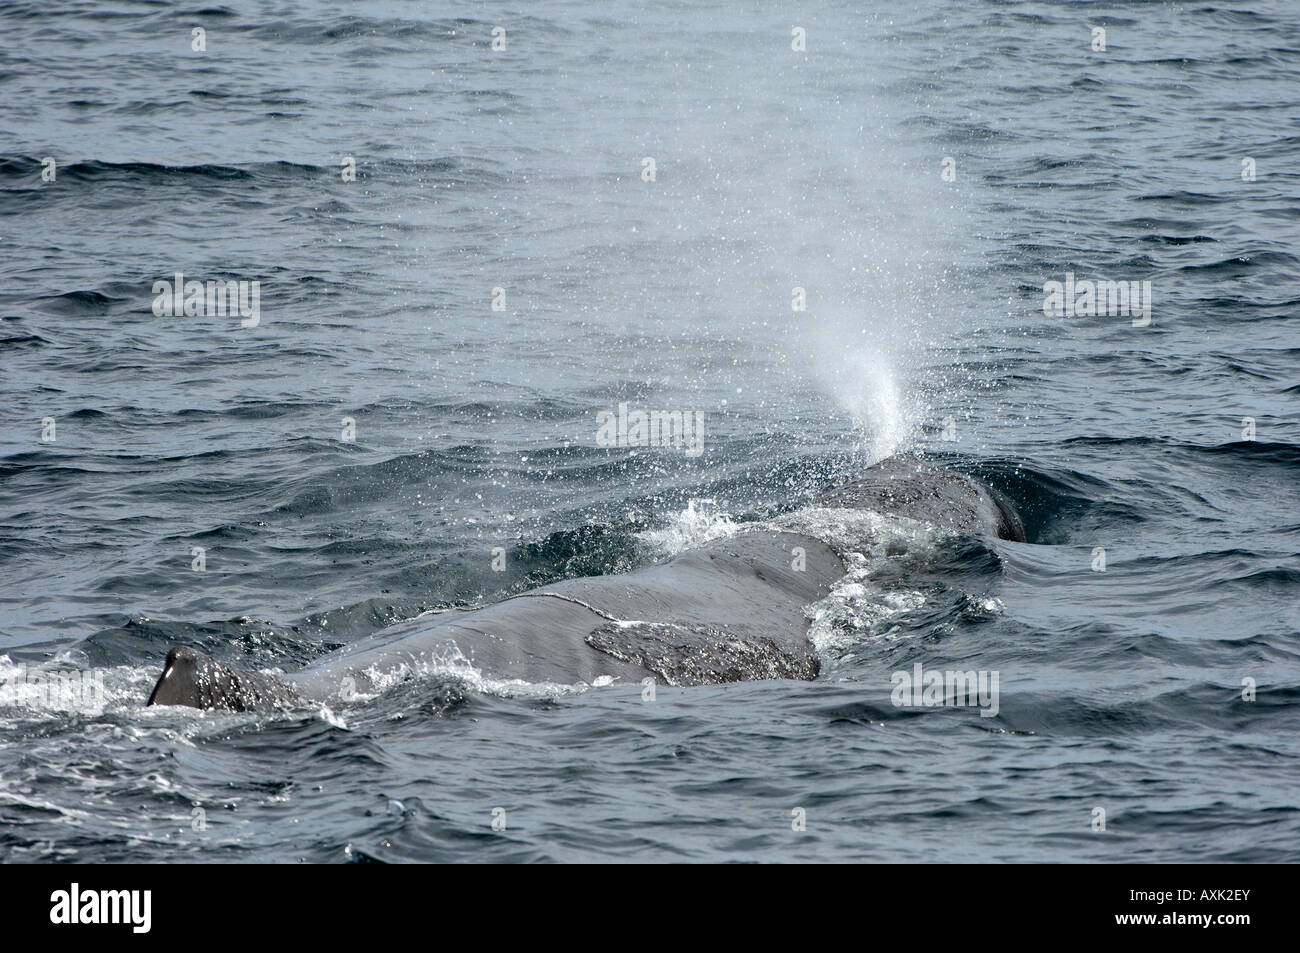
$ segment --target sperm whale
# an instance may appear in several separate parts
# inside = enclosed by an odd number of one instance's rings
[[[171,649],[147,704],[244,711],[270,711],[353,699],[380,691],[386,673],[456,656],[493,679],[559,684],[656,681],[674,686],[776,678],[814,679],[820,668],[803,609],[826,595],[848,570],[828,541],[763,523],[688,550],[667,561],[623,574],[572,579],[541,587],[483,608],[447,610],[398,623],[294,672],[281,675],[237,669],[188,646]],[[835,483],[820,494],[816,505],[905,517],[962,534],[1024,541],[1024,529],[1016,513],[1000,495],[968,476],[909,455],[896,455]]]

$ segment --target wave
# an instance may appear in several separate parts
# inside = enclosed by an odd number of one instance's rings
[[[317,178],[339,179],[339,167],[283,161],[257,162],[240,165],[204,164],[169,164],[141,161],[116,162],[88,159],[58,167],[58,177],[85,183],[118,183],[158,185],[192,182],[200,185],[213,182],[247,182],[251,186],[294,183]],[[500,185],[509,181],[507,167],[500,161],[486,156],[447,156],[422,159],[402,159],[387,157],[369,157],[361,153],[356,155],[358,179],[390,180],[404,184],[433,182],[442,187],[489,185]],[[39,159],[28,156],[0,156],[0,187],[8,180],[15,185],[38,181],[44,166]]]

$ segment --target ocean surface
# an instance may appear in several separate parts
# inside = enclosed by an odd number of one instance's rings
[[[0,21],[0,861],[23,862],[779,861],[1300,861],[1300,9],[1293,0],[1234,3],[737,4],[309,2],[7,2]],[[901,449],[979,476],[1005,493],[1025,519],[1027,544],[929,535],[905,556],[867,553],[870,571],[814,614],[821,678],[691,687],[500,685],[463,672],[427,670],[364,702],[277,717],[143,706],[169,647],[190,644],[240,667],[290,671],[392,623],[441,607],[485,604],[562,577],[629,571],[752,521],[793,513],[830,481]],[[620,406],[705,415],[704,452],[600,445],[596,417]],[[894,705],[892,678],[915,667],[998,673],[999,710]],[[259,282],[257,317],[155,313],[155,282],[185,279]],[[1150,314],[1045,314],[1045,286],[1068,278],[1150,283]]]

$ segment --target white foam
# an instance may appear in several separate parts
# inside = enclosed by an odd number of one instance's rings
[[[687,507],[676,516],[667,527],[645,531],[639,535],[666,558],[673,557],[686,550],[697,547],[713,540],[734,535],[739,528],[730,515],[720,509],[713,499],[691,499]]]
[[[845,563],[847,571],[824,598],[804,608],[809,624],[809,637],[823,662],[833,665],[851,658],[852,649],[873,642],[894,638],[894,618],[918,609],[927,602],[923,592],[913,589],[883,588],[873,580],[890,559],[933,552],[949,534],[925,522],[858,509],[810,507],[765,522],[767,527],[809,536],[827,543]]]
[[[142,666],[111,666],[95,667],[86,665],[84,655],[74,650],[60,653],[53,660],[27,663],[13,661],[9,655],[0,655],[0,708],[14,712],[16,717],[38,720],[66,718],[70,713],[92,717],[137,708],[142,693],[146,696],[153,683],[153,673]]]

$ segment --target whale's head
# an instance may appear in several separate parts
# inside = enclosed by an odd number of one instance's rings
[[[998,492],[969,476],[937,465],[912,455],[898,454],[843,478],[825,491],[818,500],[821,505],[864,509],[883,514],[911,518],[971,535],[990,536],[1013,541],[1025,541],[1025,529],[1013,506]]]

